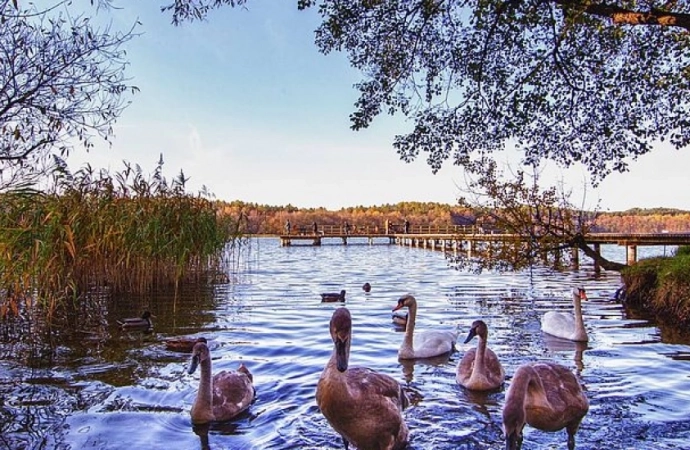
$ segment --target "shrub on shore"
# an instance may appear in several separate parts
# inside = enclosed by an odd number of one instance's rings
[[[681,246],[673,257],[658,257],[641,260],[636,264],[624,269],[621,274],[626,287],[626,303],[631,306],[646,310],[658,316],[663,320],[681,326],[690,326],[690,246]]]

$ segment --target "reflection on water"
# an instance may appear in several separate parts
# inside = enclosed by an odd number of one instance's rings
[[[279,247],[276,239],[260,239],[238,254],[229,274],[230,284],[218,284],[201,291],[112,299],[89,306],[82,314],[86,319],[71,333],[62,333],[47,351],[35,351],[0,335],[0,448],[23,449],[342,449],[342,442],[317,409],[314,398],[316,383],[332,349],[327,327],[333,310],[343,304],[321,304],[320,293],[346,289],[353,320],[352,365],[372,367],[401,381],[414,401],[404,414],[411,431],[410,449],[493,449],[502,447],[501,410],[506,389],[487,393],[472,393],[456,385],[454,368],[473,343],[463,344],[472,322],[481,317],[490,328],[490,345],[505,366],[508,386],[515,368],[526,361],[554,360],[572,369],[580,377],[592,405],[576,437],[578,449],[685,449],[690,439],[690,350],[688,339],[652,325],[644,317],[632,316],[610,298],[621,282],[617,273],[595,276],[590,266],[569,274],[538,270],[530,274],[470,274],[454,271],[439,252],[382,245],[340,245]],[[213,370],[234,369],[242,361],[253,373],[258,398],[249,411],[231,423],[194,429],[188,415],[198,387],[198,375],[186,375],[189,355],[165,348],[166,338],[205,336],[212,345]],[[420,329],[460,328],[455,353],[425,361],[399,361],[396,355],[404,334],[391,321],[390,311],[402,293],[413,293],[420,305],[417,323]],[[540,332],[540,318],[547,309],[571,307],[571,287],[586,286],[590,300],[582,306],[590,342],[579,344],[550,337]],[[546,433],[526,427],[524,449],[565,448],[566,432]],[[123,332],[115,325],[115,319],[138,315],[147,308],[156,316],[153,333]],[[367,294],[361,288],[366,281],[373,287]]]

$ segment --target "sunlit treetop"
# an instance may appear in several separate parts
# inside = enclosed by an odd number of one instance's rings
[[[462,165],[475,155],[491,153],[514,144],[524,153],[526,164],[549,158],[565,166],[578,162],[586,165],[595,183],[613,171],[625,171],[630,160],[651,150],[654,143],[663,140],[680,149],[690,141],[690,91],[690,1],[492,0],[337,0],[297,0],[298,8],[316,8],[323,19],[314,36],[320,52],[345,51],[352,66],[360,70],[363,78],[356,86],[360,93],[350,120],[353,130],[365,128],[381,113],[403,114],[415,123],[410,133],[394,137],[394,146],[402,159],[409,162],[423,154],[434,172],[448,160]],[[178,0],[162,8],[172,12],[173,23],[204,18],[211,9],[223,6],[252,6],[248,0]]]

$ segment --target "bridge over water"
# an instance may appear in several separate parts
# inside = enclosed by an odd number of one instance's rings
[[[353,243],[382,244],[394,244],[442,251],[454,253],[466,252],[470,257],[477,246],[487,243],[526,241],[527,237],[521,235],[487,231],[477,226],[445,226],[413,225],[406,230],[398,228],[327,226],[319,227],[315,233],[313,229],[297,228],[296,232],[279,235],[282,247],[302,244],[319,246],[325,244],[337,244],[348,245]],[[637,260],[637,246],[680,245],[690,245],[690,232],[686,233],[590,233],[585,238],[598,254],[602,244],[611,244],[625,246],[627,264],[634,264]],[[578,250],[573,248],[573,263],[578,264]]]

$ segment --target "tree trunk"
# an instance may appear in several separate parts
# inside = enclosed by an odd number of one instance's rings
[[[620,271],[629,265],[611,261],[603,257],[593,249],[589,247],[584,236],[578,233],[574,236],[570,242],[571,246],[582,250],[585,254],[587,256],[594,260],[599,266],[605,270],[620,272]]]

